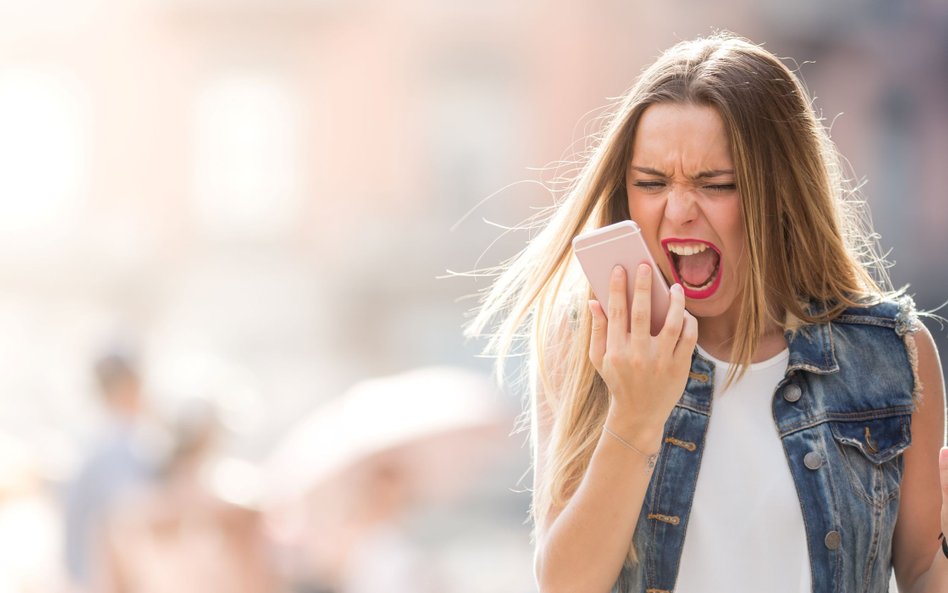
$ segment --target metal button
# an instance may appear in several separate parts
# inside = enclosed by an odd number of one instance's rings
[[[811,451],[805,455],[804,460],[804,464],[808,469],[815,470],[821,467],[823,462],[821,455],[815,451]]]
[[[835,550],[839,548],[841,543],[841,534],[837,531],[834,530],[827,533],[825,537],[824,542],[825,546],[830,550]]]
[[[783,392],[783,396],[786,401],[790,403],[795,403],[801,398],[802,394],[802,389],[796,384],[790,384],[785,388]]]

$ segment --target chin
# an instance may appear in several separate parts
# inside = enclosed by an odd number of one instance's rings
[[[724,314],[732,308],[736,304],[737,300],[736,295],[732,295],[724,294],[719,292],[709,299],[696,299],[686,298],[686,308],[693,316],[701,318],[706,318],[719,316]]]

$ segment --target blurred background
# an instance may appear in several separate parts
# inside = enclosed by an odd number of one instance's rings
[[[486,378],[491,361],[476,356],[483,344],[463,340],[460,328],[485,280],[438,277],[495,264],[519,250],[527,233],[502,233],[551,202],[545,184],[565,173],[608,99],[620,95],[663,48],[722,27],[761,43],[798,69],[842,152],[862,180],[896,287],[909,283],[921,308],[934,309],[947,299],[948,208],[943,205],[948,173],[948,5],[934,0],[594,1],[304,0],[1,0],[0,5],[0,524],[0,593],[82,591],[232,590],[343,593],[379,591],[533,592],[526,437],[512,432],[522,392],[498,393]],[[947,331],[928,323],[945,353]]]

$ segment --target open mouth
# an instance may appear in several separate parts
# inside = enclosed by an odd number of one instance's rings
[[[687,240],[667,239],[662,242],[671,263],[676,281],[681,283],[685,289],[696,296],[705,294],[715,288],[720,276],[721,266],[721,255],[717,248],[709,242],[697,240]]]

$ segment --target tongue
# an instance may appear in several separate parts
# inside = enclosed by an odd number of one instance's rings
[[[680,276],[684,281],[693,286],[700,286],[706,283],[711,277],[714,271],[718,257],[716,253],[711,249],[707,249],[704,251],[695,255],[685,256],[679,256],[678,261],[678,268]]]

